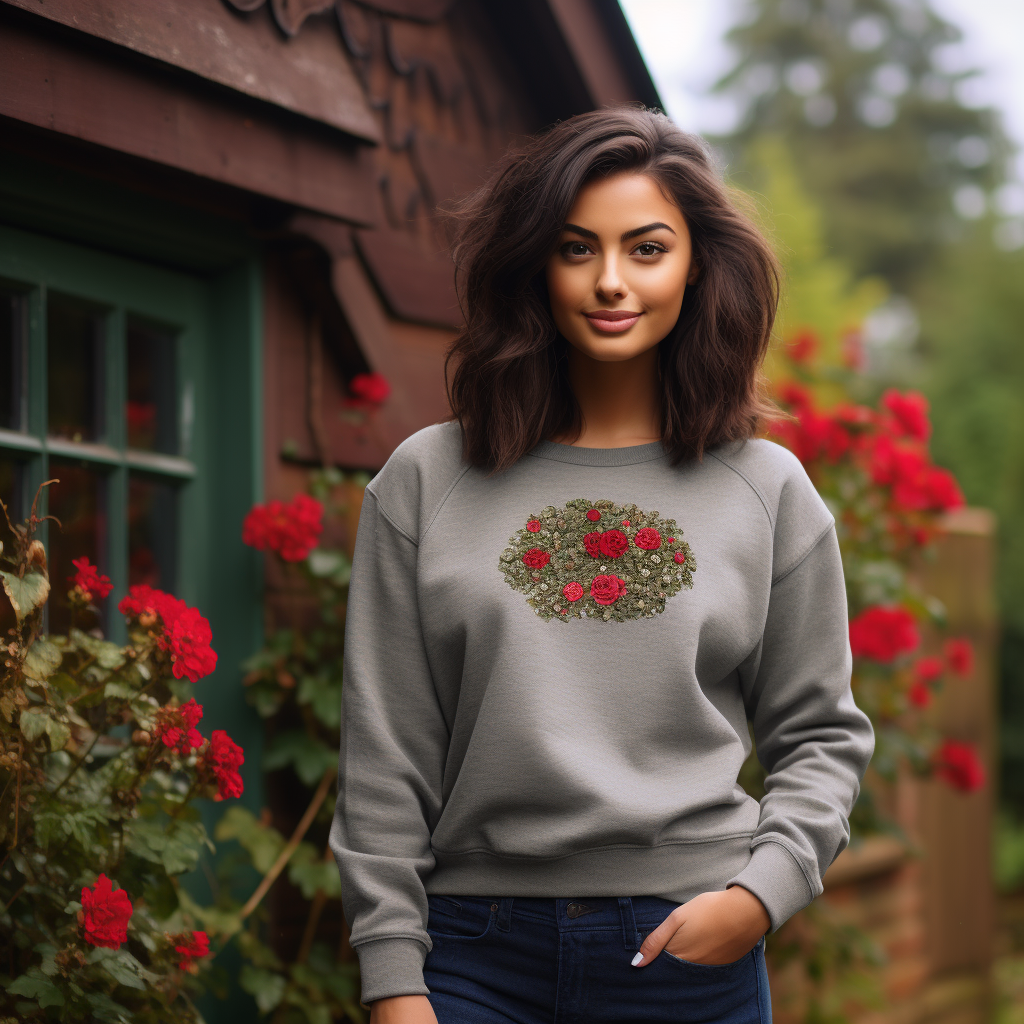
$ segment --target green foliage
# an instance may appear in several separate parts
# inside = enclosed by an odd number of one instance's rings
[[[839,253],[857,275],[878,274],[904,292],[927,271],[941,246],[962,231],[950,201],[955,188],[969,184],[988,189],[1000,181],[1000,169],[1009,148],[994,110],[968,109],[956,99],[957,86],[969,73],[944,73],[932,57],[937,48],[960,39],[960,32],[925,5],[906,5],[893,0],[855,0],[841,5],[823,0],[754,0],[751,17],[729,34],[739,53],[738,62],[717,88],[737,97],[747,109],[741,130],[721,141],[742,171],[750,143],[762,134],[785,136],[805,185],[821,210],[829,252]]]

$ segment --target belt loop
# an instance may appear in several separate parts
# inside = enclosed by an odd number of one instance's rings
[[[636,925],[631,897],[619,897],[618,901],[623,929],[624,946],[626,950],[638,950],[640,946],[640,937]]]
[[[499,930],[507,932],[510,930],[511,918],[513,903],[513,898],[501,898],[499,902],[499,908],[497,920],[497,926]]]

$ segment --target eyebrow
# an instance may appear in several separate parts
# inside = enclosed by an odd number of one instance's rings
[[[620,241],[626,241],[657,229],[664,229],[675,235],[673,229],[663,222],[655,222],[624,232],[621,236]],[[574,233],[586,238],[594,240],[598,239],[597,233],[590,230],[571,223],[565,223],[563,230]]]

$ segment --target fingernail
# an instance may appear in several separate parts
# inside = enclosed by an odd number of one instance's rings
[[[631,966],[637,966],[643,962],[644,956],[642,952],[637,952],[631,962]]]

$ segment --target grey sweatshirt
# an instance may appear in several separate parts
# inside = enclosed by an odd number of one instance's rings
[[[872,727],[853,702],[844,579],[833,519],[793,454],[763,439],[715,447],[698,463],[672,468],[660,442],[618,449],[590,449],[543,442],[507,472],[492,476],[463,463],[457,423],[424,428],[401,445],[366,489],[358,529],[347,615],[339,792],[330,841],[341,872],[344,911],[362,970],[362,1000],[427,992],[421,968],[432,941],[427,933],[427,894],[564,897],[658,895],[679,902],[738,883],[761,899],[775,928],[821,893],[823,872],[849,841],[848,816],[873,748]],[[750,749],[748,719],[768,777],[760,806],[736,782]]]

